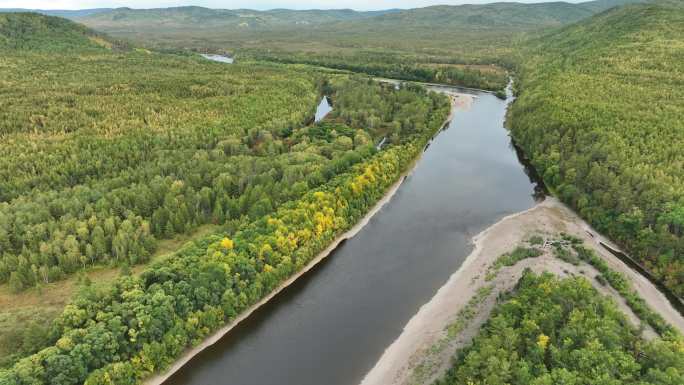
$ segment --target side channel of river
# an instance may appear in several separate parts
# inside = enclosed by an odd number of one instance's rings
[[[457,90],[474,96],[473,104],[465,103],[458,108],[450,125],[435,138],[411,174],[393,197],[359,234],[345,242],[324,261],[282,292],[214,345],[198,355],[165,383],[171,385],[187,384],[278,385],[340,385],[357,384],[400,333],[403,327],[422,304],[426,303],[460,265],[471,250],[471,237],[506,215],[533,207],[535,183],[530,180],[519,160],[503,125],[507,103],[488,93],[466,90]]]

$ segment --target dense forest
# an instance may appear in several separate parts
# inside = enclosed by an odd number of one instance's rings
[[[290,151],[298,142],[284,143],[284,135],[308,119],[319,93],[316,79],[269,67],[225,67],[197,58],[168,56],[136,51],[116,52],[109,42],[64,19],[25,14],[1,16],[0,33],[8,42],[0,46],[3,57],[3,96],[0,111],[0,134],[5,148],[0,158],[0,282],[8,282],[14,290],[52,281],[77,270],[98,263],[144,262],[155,249],[155,239],[185,232],[201,223],[226,221],[265,210],[303,191],[297,182],[322,183],[315,179],[331,159],[345,150],[329,149],[328,157],[309,151]]]
[[[445,119],[450,105],[447,98],[410,85],[399,89],[363,78],[289,69],[279,65],[223,65],[192,56],[169,55],[109,45],[107,38],[54,18],[25,14],[3,15],[0,32],[9,43],[2,47],[5,93],[1,136],[8,150],[3,153],[0,217],[1,277],[14,290],[48,284],[78,270],[96,265],[130,265],[147,261],[155,248],[156,240],[187,232],[204,223],[226,224],[227,231],[203,236],[168,258],[154,262],[139,275],[125,274],[112,285],[85,287],[57,319],[47,327],[14,339],[10,357],[2,357],[5,365],[16,363],[0,373],[1,384],[88,384],[133,382],[169,364],[179,353],[246,309],[307,263],[338,234],[354,224],[399,176]],[[334,101],[335,109],[321,123],[311,124],[316,102],[324,94]],[[374,144],[384,137],[389,145],[378,151]],[[55,50],[55,43],[68,48]],[[69,38],[59,43],[59,34]]]
[[[519,97],[511,110],[510,123],[515,139],[556,194],[576,209],[598,229],[620,244],[680,295],[684,296],[684,154],[684,124],[681,118],[684,106],[681,88],[684,83],[684,40],[684,8],[676,2],[660,2],[656,4],[630,6],[614,9],[531,42],[519,70]]]
[[[485,384],[492,385],[622,384],[680,384],[684,382],[684,354],[681,338],[671,335],[649,341],[644,340],[611,299],[600,295],[586,279],[580,277],[560,279],[548,273],[537,275],[528,271],[523,275],[515,290],[498,305],[471,345],[456,354],[454,364],[445,377],[436,382],[437,385]]]

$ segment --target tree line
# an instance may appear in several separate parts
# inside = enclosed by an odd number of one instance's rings
[[[313,54],[309,52],[305,53],[268,50],[249,49],[240,52],[240,57],[251,59],[284,63],[300,63],[366,74],[377,77],[423,82],[447,84],[496,91],[504,89],[508,81],[506,72],[502,68],[491,66],[481,66],[458,62],[454,63],[447,59],[436,58],[432,61],[425,61],[421,55],[366,52],[361,50],[350,53],[336,53],[330,52]]]

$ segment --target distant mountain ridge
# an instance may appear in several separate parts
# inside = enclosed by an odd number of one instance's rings
[[[117,8],[105,11],[73,16],[72,19],[94,27],[103,29],[114,28],[149,28],[174,26],[178,27],[205,28],[254,28],[265,29],[295,26],[316,25],[333,22],[366,19],[399,12],[399,10],[373,11],[367,12],[355,11],[350,9],[328,10],[299,10],[277,9],[265,11],[259,11],[247,9],[214,9],[195,6],[145,9]]]
[[[81,22],[91,27],[105,31],[134,30],[183,27],[194,28],[274,29],[335,24],[372,22],[379,24],[374,26],[360,25],[364,27],[380,27],[385,23],[409,22],[413,26],[432,26],[451,27],[456,26],[499,27],[518,26],[522,28],[531,28],[539,26],[557,26],[577,21],[612,7],[630,3],[643,2],[647,0],[595,0],[582,3],[552,2],[528,4],[512,2],[504,2],[475,5],[440,5],[409,9],[392,9],[376,11],[357,11],[350,9],[314,9],[306,10],[276,9],[262,11],[247,9],[216,9],[197,6],[184,6],[164,8],[136,9],[126,7],[118,8],[104,8],[77,10],[50,10],[0,9],[0,12],[35,12],[53,16],[60,16]]]
[[[582,3],[554,2],[527,3],[509,2],[501,2],[485,4],[443,5],[438,5],[412,9],[378,16],[373,18],[373,28],[400,22],[409,23],[413,26],[448,28],[490,28],[494,27],[527,29],[543,27],[555,27],[576,22],[613,7],[628,4],[644,2],[649,0],[597,0]]]
[[[54,16],[66,18],[73,18],[84,17],[113,10],[113,8],[99,8],[91,9],[69,10],[45,10],[35,9],[13,8],[3,9],[5,8],[0,8],[0,12],[15,13],[23,13],[30,12],[37,13],[50,16]]]

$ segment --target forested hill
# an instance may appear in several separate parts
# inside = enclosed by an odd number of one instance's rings
[[[474,28],[478,29],[499,28],[514,28],[520,30],[559,26],[581,20],[605,8],[599,4],[592,2],[584,4],[575,4],[563,2],[553,2],[529,4],[509,2],[474,5],[442,5],[419,8],[379,16],[371,20],[354,22],[355,25],[364,29],[377,28],[391,28],[396,29],[410,27],[420,27],[440,30],[458,28],[456,29]],[[617,0],[621,3],[626,3],[626,0]],[[344,24],[340,23],[339,27],[344,28]]]
[[[397,12],[396,10],[360,12],[349,9],[331,10],[298,10],[278,9],[263,11],[244,9],[229,10],[225,9],[213,9],[195,6],[149,9],[119,8],[87,15],[72,17],[74,19],[96,28],[104,30],[146,29],[156,29],[171,30],[177,28],[202,29],[206,30],[215,28],[243,30],[260,30],[277,29],[285,27],[305,27],[339,21],[371,18],[380,15]]]
[[[582,3],[578,4],[584,8],[589,9],[596,13],[604,11],[608,9],[625,5],[634,4],[646,3],[655,1],[659,0],[595,0]]]
[[[574,207],[597,228],[619,243],[684,297],[684,150],[684,93],[684,9],[679,2],[666,2],[652,4],[632,5],[606,11],[588,20],[565,28],[533,42],[523,54],[524,59],[520,74],[521,93],[512,109],[511,122],[514,136],[547,182],[562,199]]]
[[[332,10],[299,10],[277,9],[267,11],[217,9],[192,6],[150,9],[121,8],[70,16],[88,25],[103,30],[144,30],[154,28],[169,30],[182,27],[194,29],[228,28],[264,30],[286,28],[313,28],[354,31],[347,28],[353,25],[364,29],[390,27],[394,29],[418,27],[443,28],[483,28],[498,27],[535,28],[561,25],[577,21],[608,8],[629,3],[641,2],[645,0],[598,0],[578,4],[562,2],[527,4],[513,2],[478,5],[435,6],[403,10],[394,9],[379,11],[361,12],[348,9]]]
[[[35,13],[0,13],[0,50],[56,50],[75,49],[79,50],[88,49],[95,49],[105,47],[111,48],[114,43],[102,35],[97,33],[82,25],[60,17],[46,16]]]

